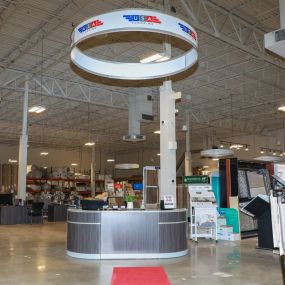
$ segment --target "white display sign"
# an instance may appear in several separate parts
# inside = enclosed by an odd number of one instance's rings
[[[174,196],[172,195],[164,195],[164,208],[167,209],[174,209],[175,207],[175,203]]]
[[[72,35],[71,52],[71,59],[74,64],[85,71],[96,75],[118,79],[139,80],[158,78],[169,76],[182,72],[195,64],[198,60],[198,56],[197,49],[198,45],[197,34],[193,27],[186,22],[180,19],[164,13],[152,10],[138,9],[129,9],[125,10],[119,10],[92,17],[78,25],[74,30]],[[176,37],[190,44],[192,47],[182,55],[162,62],[150,63],[135,63],[113,62],[101,60],[91,57],[78,48],[78,44],[87,39],[99,36],[105,34],[121,32],[146,32],[157,33]]]

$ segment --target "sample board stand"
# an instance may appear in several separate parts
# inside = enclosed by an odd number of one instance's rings
[[[209,238],[213,239],[217,241],[218,239],[217,216],[218,214],[216,200],[210,184],[197,184],[193,185],[189,185],[188,189],[190,197],[190,239],[191,239],[197,242],[198,238]]]
[[[243,212],[247,214],[257,218],[258,222],[258,248],[264,249],[268,249],[273,250],[273,238],[272,225],[271,212],[269,196],[259,194],[257,197],[252,200],[243,208],[242,209]]]

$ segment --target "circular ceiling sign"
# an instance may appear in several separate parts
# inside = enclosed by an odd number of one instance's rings
[[[116,164],[115,167],[117,169],[125,170],[132,169],[137,169],[139,168],[139,164],[132,163],[134,164],[127,163],[123,163],[125,164]]]
[[[200,155],[203,157],[222,158],[231,156],[235,153],[232,150],[228,149],[208,149],[200,152]]]
[[[71,54],[71,61],[81,69],[89,73],[109,78],[129,80],[142,80],[160,78],[170,76],[185,71],[195,64],[198,60],[198,55],[197,50],[198,46],[197,33],[187,22],[173,16],[158,11],[141,9],[129,9],[125,10],[119,10],[92,17],[84,21],[75,28],[72,35]],[[82,41],[102,35],[117,32],[149,32],[172,36],[181,39],[193,47],[181,55],[162,62],[138,63],[129,63],[109,61],[94,58],[83,52],[78,46]]]

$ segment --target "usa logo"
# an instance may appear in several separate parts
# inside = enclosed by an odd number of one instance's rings
[[[82,33],[92,28],[95,28],[99,26],[103,25],[103,22],[99,20],[95,20],[91,22],[84,25],[79,28],[78,29],[79,32]]]
[[[178,24],[182,30],[183,31],[190,35],[194,40],[197,40],[197,36],[195,32],[194,32],[188,27],[180,23],[178,23]]]
[[[143,15],[123,15],[124,18],[129,21],[135,23],[142,23],[151,24],[149,23],[156,24],[161,24],[161,23],[160,19],[155,16]]]

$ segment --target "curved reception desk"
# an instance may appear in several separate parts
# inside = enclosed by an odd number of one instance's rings
[[[90,211],[75,209],[69,209],[67,221],[68,225],[67,234],[67,254],[72,257],[88,259],[132,259],[155,258],[171,258],[178,257],[188,254],[188,249],[187,245],[188,237],[188,230],[186,213],[186,209],[167,210],[163,211],[155,210],[122,210],[114,211],[110,210],[104,211]]]

